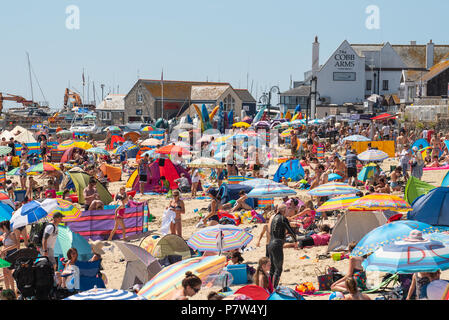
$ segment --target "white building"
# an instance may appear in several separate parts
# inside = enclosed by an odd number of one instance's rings
[[[436,45],[431,41],[425,45],[417,45],[415,41],[407,45],[392,45],[388,42],[381,44],[351,44],[345,39],[341,44],[330,56],[324,64],[320,66],[319,61],[319,45],[317,37],[313,43],[312,64],[312,71],[305,73],[305,81],[310,81],[312,75],[316,75],[318,96],[317,105],[333,104],[341,106],[346,103],[362,104],[369,96],[376,94],[381,96],[392,95],[411,95],[412,89],[408,89],[408,80],[407,75],[425,73],[434,65],[441,61],[449,52],[449,45]]]

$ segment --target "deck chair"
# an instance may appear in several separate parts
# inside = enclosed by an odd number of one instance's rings
[[[80,273],[80,291],[86,291],[92,289],[96,286],[98,288],[106,288],[103,279],[99,276],[101,260],[96,260],[98,261],[91,262],[77,261],[75,265],[79,267]]]
[[[392,283],[392,285],[393,287],[397,285],[399,282],[399,274],[397,273],[391,275],[385,279],[376,287],[362,292],[367,294],[371,293],[382,292],[386,291],[387,287]]]

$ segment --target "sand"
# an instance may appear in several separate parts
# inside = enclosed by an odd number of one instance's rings
[[[280,284],[293,288],[299,283],[312,282],[317,289],[318,284],[315,269],[322,271],[328,266],[334,267],[343,273],[347,272],[349,259],[335,261],[330,258],[322,260],[316,260],[317,256],[326,253],[327,245],[300,250],[289,248],[284,249],[284,265],[281,277]],[[108,280],[106,287],[120,289],[123,276],[125,271],[126,263],[120,250],[112,242],[110,246],[104,246],[105,253],[103,260],[104,272]],[[198,230],[195,226],[200,219],[194,209],[206,208],[210,202],[206,200],[185,200],[186,212],[182,218],[182,224],[183,238],[187,240],[192,234]],[[146,195],[142,196],[138,194],[135,198],[136,201],[148,200],[151,214],[157,218],[150,225],[150,232],[158,233],[163,213],[170,200],[165,195],[155,196]],[[255,245],[262,229],[262,224],[251,224],[257,226],[251,231],[254,236],[253,240],[248,246],[252,250],[243,252],[244,262],[256,268],[258,260],[265,255],[265,239],[262,240],[260,248]],[[448,170],[439,170],[435,171],[424,171],[423,180],[438,187]],[[128,175],[123,173],[121,182],[109,183],[110,193],[116,193],[126,182]],[[208,293],[219,288],[204,288],[198,294],[190,299],[194,300],[206,299]],[[368,285],[375,285],[383,274],[375,274],[368,271]],[[394,158],[383,161],[382,170],[389,170],[391,165],[397,165],[398,160]],[[307,296],[306,299],[313,300],[327,300],[329,295],[322,296]],[[297,190],[298,195],[304,200],[308,199],[306,192]],[[441,279],[449,279],[449,270],[442,272]],[[272,165],[269,171],[271,175],[276,171],[277,165]],[[331,217],[328,222],[331,226],[336,220]],[[141,239],[137,239],[130,242],[138,245]],[[234,290],[242,286],[232,285],[230,287]],[[189,198],[190,194],[183,194],[182,197]],[[380,294],[370,294],[373,299]],[[310,259],[299,259],[307,255]],[[275,204],[280,203],[281,200],[276,200]]]

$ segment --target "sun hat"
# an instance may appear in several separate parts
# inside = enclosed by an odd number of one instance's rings
[[[435,280],[429,283],[426,290],[427,292],[427,296],[428,300],[448,300],[449,296],[449,282],[444,280]]]
[[[102,249],[104,245],[102,241],[100,240],[93,241],[89,239],[88,243],[91,245],[92,251],[95,254],[102,255],[106,253],[102,250]]]
[[[410,230],[409,236],[406,238],[404,238],[404,241],[415,242],[420,242],[425,241],[427,240],[423,238],[421,230],[415,229],[411,231]]]

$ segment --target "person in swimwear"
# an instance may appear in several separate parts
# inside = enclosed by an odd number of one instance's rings
[[[119,200],[118,199],[119,205],[115,210],[115,216],[114,220],[115,222],[114,227],[110,234],[107,241],[111,241],[113,237],[119,226],[121,227],[122,231],[123,240],[127,242],[126,233],[126,229],[124,221],[126,204],[127,204],[129,200],[128,195],[126,195],[123,199]]]

